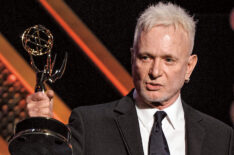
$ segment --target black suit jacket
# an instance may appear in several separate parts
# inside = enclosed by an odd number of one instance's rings
[[[105,104],[92,106],[80,107],[73,110],[69,122],[72,133],[72,143],[74,155],[144,155],[143,150],[139,126],[137,115],[133,99],[129,96],[122,97],[122,99]],[[186,141],[186,155],[234,155],[232,148],[234,144],[233,137],[233,132],[232,128],[217,120],[192,108],[183,102],[184,113],[185,111]]]

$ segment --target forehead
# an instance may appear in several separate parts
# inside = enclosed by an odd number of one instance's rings
[[[159,50],[170,51],[177,51],[175,50],[181,51],[188,52],[189,48],[189,44],[188,35],[184,30],[182,27],[178,26],[179,27],[171,26],[156,26],[147,31],[143,31],[140,36],[140,39],[138,44],[138,48],[141,50],[151,50],[153,49],[159,51]]]

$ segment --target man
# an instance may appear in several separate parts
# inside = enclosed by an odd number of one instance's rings
[[[138,20],[135,32],[133,47],[131,50],[132,56],[132,72],[135,89],[128,95],[119,100],[105,104],[93,106],[81,107],[74,109],[69,120],[69,126],[72,132],[72,144],[75,155],[146,155],[151,154],[170,155],[233,155],[232,149],[233,143],[233,130],[225,124],[192,108],[182,101],[180,95],[180,91],[184,83],[189,82],[191,74],[197,62],[197,56],[191,54],[193,48],[195,32],[195,21],[184,10],[177,6],[170,3],[164,4],[159,2],[157,5],[151,6],[144,11]],[[33,94],[27,98],[29,116],[45,116],[52,117],[52,102],[53,92],[48,90],[47,94],[39,93]]]

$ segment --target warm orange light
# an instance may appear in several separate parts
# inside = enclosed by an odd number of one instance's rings
[[[13,74],[22,84],[27,90],[29,93],[33,93],[34,91],[32,87],[26,82],[14,68],[15,67],[11,67],[13,66],[6,60],[4,56],[1,55],[1,52],[0,54],[0,59],[4,65],[5,65],[8,70],[10,70],[11,74],[12,72]]]
[[[129,90],[114,76],[111,72],[98,58],[94,53],[81,39],[70,27],[60,16],[50,5],[46,0],[39,0],[39,1],[47,10],[54,18],[64,29],[68,34],[76,43],[86,54],[96,65],[113,84],[120,92],[123,96],[124,95],[128,94]]]
[[[7,80],[11,83],[14,83],[16,80],[16,76],[12,74],[10,75],[9,75]]]

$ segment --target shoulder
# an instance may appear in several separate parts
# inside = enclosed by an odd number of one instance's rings
[[[132,93],[130,92],[128,95],[123,97],[118,100],[112,101],[107,103],[95,105],[89,106],[81,106],[76,108],[71,112],[79,112],[83,113],[92,112],[93,114],[97,113],[110,112],[117,112],[117,111],[121,113],[121,112],[125,112],[133,108],[134,107],[134,102],[132,97]]]
[[[191,141],[195,141],[199,139],[203,139],[204,143],[203,144],[204,152],[214,152],[210,154],[216,154],[214,153],[220,154],[224,153],[225,154],[234,154],[230,152],[232,151],[234,146],[233,135],[233,129],[229,126],[221,121],[215,118],[197,110],[191,107],[183,102],[183,106],[185,115],[185,120],[186,128],[188,136],[191,140]]]
[[[185,118],[188,117],[191,119],[189,120],[196,120],[200,122],[205,128],[214,130],[219,131],[231,131],[231,133],[233,129],[228,125],[221,121],[215,118],[200,111],[196,109],[195,109],[188,105],[184,103],[183,104],[185,112]]]
[[[102,129],[104,126],[103,127],[99,125],[110,124],[111,121],[114,115],[113,110],[116,104],[118,104],[118,100],[107,103],[98,105],[86,106],[81,106],[74,109],[73,109],[69,119],[69,125],[71,129],[76,129],[75,131],[84,131],[84,129],[89,128],[89,130],[90,132],[98,126],[99,126],[99,129]],[[74,130],[72,130],[73,131],[74,133]]]
[[[123,111],[127,109],[131,109],[133,106],[132,102],[133,104],[132,98],[128,96],[125,96],[117,100],[102,104],[87,106],[82,106],[78,107],[73,110],[72,111],[71,116],[70,118],[74,116],[79,114],[80,116],[90,118],[97,119],[103,117],[110,117],[115,115],[119,113],[116,111],[122,111],[120,110],[124,109]]]
[[[102,113],[105,111],[109,111],[113,110],[116,106],[118,104],[119,100],[114,100],[116,101],[113,101],[106,103],[96,105],[86,106],[81,106],[76,108],[72,110],[72,113],[77,112],[84,114],[88,114],[89,112],[89,114]]]
[[[232,127],[219,120],[211,116],[206,114],[199,111],[200,114],[203,119],[203,120],[207,127],[211,127],[216,130],[219,131],[223,130],[224,131],[231,131],[231,133],[233,129],[231,128]]]

